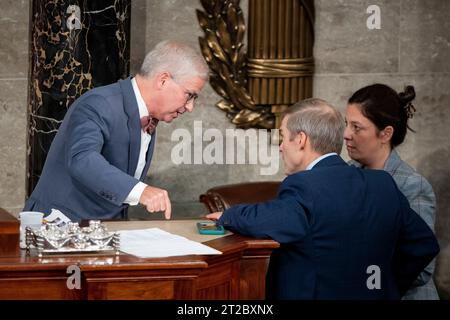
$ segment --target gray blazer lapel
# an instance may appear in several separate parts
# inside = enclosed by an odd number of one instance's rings
[[[132,86],[130,77],[126,79],[119,81],[120,86],[123,94],[124,106],[125,113],[128,115],[128,127],[130,139],[129,151],[128,168],[127,174],[134,176],[136,170],[137,164],[139,157],[141,138],[140,130],[141,130],[138,105]]]

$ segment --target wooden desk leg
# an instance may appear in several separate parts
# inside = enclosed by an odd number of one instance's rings
[[[265,300],[265,283],[267,270],[270,257],[270,252],[253,251],[249,250],[244,252],[244,255],[241,262],[240,279],[240,290],[239,299],[244,300]]]

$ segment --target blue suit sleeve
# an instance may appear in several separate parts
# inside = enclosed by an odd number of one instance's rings
[[[297,190],[285,183],[283,183],[276,199],[264,203],[256,204],[237,205],[224,211],[218,222],[226,228],[238,233],[258,238],[270,238],[281,243],[286,243],[298,241],[305,237],[308,231],[309,225],[307,214],[308,209],[303,202]]]
[[[88,190],[98,195],[108,201],[117,206],[121,206],[126,197],[134,186],[138,183],[138,180],[112,165],[105,159],[101,153],[104,142],[109,136],[109,127],[108,122],[112,121],[109,117],[106,102],[102,97],[94,96],[89,100],[78,106],[71,115],[68,125],[68,135],[66,143],[65,154],[66,165],[71,176],[75,180]],[[95,106],[91,105],[95,102]]]
[[[417,277],[439,252],[439,245],[433,232],[419,215],[410,208],[408,201],[402,193],[398,191],[401,206],[400,223],[401,227],[399,237],[394,254],[394,270],[401,295],[404,295],[411,286]]]

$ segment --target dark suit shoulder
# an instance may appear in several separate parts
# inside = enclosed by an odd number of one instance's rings
[[[316,184],[320,184],[323,179],[317,179],[316,175],[311,175],[311,171],[302,171],[297,173],[290,175],[283,180],[280,186],[278,193],[278,198],[282,199],[289,197],[293,197],[304,202],[311,202],[315,196],[316,188],[313,186]]]
[[[369,179],[378,181],[381,183],[386,183],[395,186],[397,185],[391,175],[387,172],[383,170],[365,169],[355,167],[351,167],[353,168]]]
[[[307,184],[307,180],[311,179],[310,178],[307,171],[302,171],[290,175],[285,178],[282,182],[279,190],[290,188],[294,186],[297,187],[302,186],[306,186]]]
[[[366,183],[368,187],[368,192],[381,196],[388,202],[392,204],[395,203],[401,203],[401,200],[404,196],[398,187],[395,181],[389,173],[383,170],[376,170],[368,169],[354,168],[362,174]]]

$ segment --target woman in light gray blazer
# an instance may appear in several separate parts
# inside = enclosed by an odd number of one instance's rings
[[[408,85],[403,92],[399,93],[384,84],[374,84],[358,90],[349,98],[346,114],[346,126],[344,137],[351,164],[366,168],[384,170],[390,173],[402,192],[408,200],[412,209],[423,218],[430,228],[434,231],[436,199],[432,188],[426,179],[400,158],[395,148],[403,142],[408,129],[413,131],[408,125],[408,119],[413,116],[415,109],[411,102],[415,97],[414,87]],[[433,279],[435,261],[432,261],[421,274],[403,298],[413,300],[434,300],[439,298]]]

